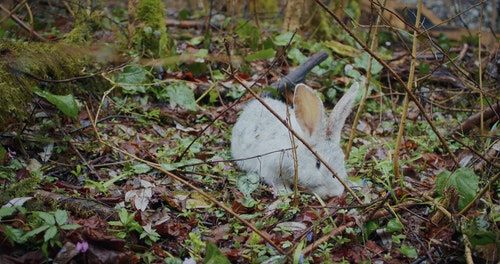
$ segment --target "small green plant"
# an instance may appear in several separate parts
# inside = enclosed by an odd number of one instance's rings
[[[478,192],[479,178],[474,172],[471,168],[460,168],[453,172],[444,171],[438,174],[436,181],[436,189],[438,194],[442,196],[446,193],[445,191],[451,187],[456,188],[459,194],[458,205],[459,210],[461,210],[471,202],[472,202]]]
[[[197,260],[201,260],[202,250],[203,250],[205,246],[205,242],[202,241],[201,237],[201,233],[197,232],[190,232],[189,235],[189,239],[185,241],[186,246],[189,252],[190,257]]]
[[[109,225],[116,227],[120,229],[112,230],[118,238],[122,238],[122,239],[126,238],[132,234],[136,233],[140,235],[139,238],[144,239],[145,245],[150,245],[156,241],[160,238],[159,234],[149,225],[142,227],[135,219],[135,213],[129,214],[125,208],[122,208],[119,212],[119,221],[110,221]]]
[[[245,244],[246,248],[243,252],[245,254],[249,255],[251,260],[251,263],[261,263],[264,261],[268,260],[270,255],[272,256],[274,254],[273,250],[269,247],[262,243],[260,243],[261,237],[257,234],[255,232],[251,232],[249,241],[246,245]]]
[[[333,248],[333,244],[326,242],[324,242],[318,246],[318,250],[313,254],[317,257],[323,258],[321,259],[326,260],[330,259],[330,252],[331,252]]]
[[[216,245],[208,241],[207,240],[206,245],[205,256],[204,263],[211,264],[229,264],[230,262],[227,258],[219,249]]]
[[[12,181],[14,180],[16,175],[14,171],[18,170],[23,167],[23,165],[20,161],[16,159],[12,159],[9,165],[5,166],[0,166],[0,179],[9,180],[7,181]]]
[[[53,212],[43,212],[37,211],[33,212],[28,224],[32,228],[30,231],[26,232],[21,229],[16,229],[10,226],[5,226],[6,234],[10,241],[20,244],[25,244],[32,240],[36,241],[39,234],[43,233],[43,240],[41,248],[44,255],[48,257],[48,252],[49,248],[57,247],[61,247],[62,245],[59,238],[65,230],[73,230],[79,228],[81,225],[67,224],[68,218],[67,212],[62,210],[57,210]]]

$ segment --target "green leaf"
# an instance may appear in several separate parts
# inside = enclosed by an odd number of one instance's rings
[[[401,253],[410,258],[417,258],[418,254],[417,250],[413,247],[406,244],[402,244],[400,249],[398,249]]]
[[[4,160],[7,154],[7,150],[2,146],[4,145],[0,145],[0,159],[3,160]]]
[[[391,238],[392,241],[397,244],[401,243],[401,240],[406,238],[406,235],[402,234],[398,234],[400,235],[392,235]]]
[[[135,164],[133,167],[134,173],[139,174],[144,174],[150,171],[151,169],[148,165],[143,163],[138,163],[140,164]]]
[[[296,48],[292,48],[288,53],[288,58],[290,58],[295,64],[299,64],[299,65],[304,63],[308,58],[308,57],[303,54],[300,50]]]
[[[56,226],[51,226],[51,227],[47,229],[44,235],[44,241],[46,242],[52,239],[57,235],[58,231]]]
[[[266,50],[261,50],[257,52],[247,56],[245,58],[246,61],[263,60],[272,58],[275,56],[276,52],[274,49],[264,49]]]
[[[163,163],[160,165],[162,169],[164,169],[168,171],[171,171],[179,168],[180,167],[186,165],[183,163]]]
[[[183,260],[178,258],[172,257],[168,257],[164,259],[164,263],[167,264],[183,264]]]
[[[436,187],[436,192],[437,190],[438,195],[443,195],[445,188],[446,190],[447,185],[448,184],[446,184],[451,173],[450,171],[446,171],[446,170],[441,172],[437,175],[435,183]]]
[[[326,41],[322,43],[325,46],[329,48],[334,52],[341,55],[346,56],[355,57],[359,55],[360,54],[360,50],[355,48],[348,45],[343,44],[337,41],[332,40],[330,41]]]
[[[126,224],[128,219],[128,215],[129,217],[127,210],[125,208],[121,208],[121,210],[119,212],[119,217],[120,221],[122,224]]]
[[[26,243],[28,237],[26,237],[24,232],[23,230],[14,228],[9,225],[3,225],[4,231],[5,232],[4,234],[12,243],[12,241],[17,243],[22,244]]]
[[[42,90],[38,88],[34,88],[34,93],[43,98],[44,98],[59,109],[62,112],[66,115],[73,118],[76,118],[78,114],[78,106],[75,99],[73,95],[70,94],[66,95],[55,95],[49,92],[45,91]]]
[[[370,58],[370,55],[366,52],[365,52],[360,56],[355,58],[354,61],[356,66],[363,68],[367,70],[368,70]],[[371,68],[371,73],[374,75],[378,74],[383,68],[383,67],[379,62],[374,59],[372,59]]]
[[[13,214],[17,211],[17,208],[15,207],[3,207],[1,208],[0,209],[0,219],[5,216],[9,216]]]
[[[48,224],[51,225],[55,225],[55,219],[53,215],[45,212],[38,212],[38,216],[42,219]]]
[[[181,106],[181,107],[191,111],[195,111],[196,109],[194,94],[193,90],[184,83],[180,82],[181,83],[174,83],[168,86],[167,89],[167,93],[171,101],[172,106],[173,105],[177,104]]]
[[[56,221],[59,226],[63,225],[67,222],[68,218],[68,215],[66,211],[61,210],[57,209],[54,214],[55,218]]]
[[[43,225],[24,234],[23,239],[26,240],[33,237],[42,232],[46,230],[51,227],[48,225]]]
[[[231,263],[223,253],[219,250],[215,244],[207,240],[206,245],[206,252],[204,262],[206,264],[229,264]]]
[[[238,178],[237,177],[236,184],[237,188],[246,196],[250,196],[250,195],[254,190],[258,188],[260,181],[260,177],[258,174],[254,173],[248,173]]]
[[[131,66],[125,67],[123,71],[118,74],[116,78],[116,82],[126,91],[130,93],[145,93],[146,90],[144,84],[149,83],[149,78],[151,74],[146,70],[142,66],[132,65]]]
[[[453,174],[450,179],[450,183],[456,186],[458,192],[460,196],[458,203],[459,210],[461,210],[471,202],[472,202],[478,191],[479,178],[474,172],[472,168],[459,168]]]
[[[364,226],[366,237],[368,237],[371,233],[379,228],[377,221],[373,220],[366,222]]]
[[[123,223],[119,221],[108,221],[108,224],[112,226],[121,226],[122,228],[123,224]]]
[[[458,206],[459,210],[461,210],[471,202],[472,202],[478,191],[479,178],[474,172],[471,168],[458,168],[455,172],[451,173],[447,171],[442,172],[437,176],[436,183],[436,187],[438,194],[442,195],[444,190],[450,186],[454,186],[456,188],[459,195]]]
[[[279,35],[275,37],[274,42],[275,45],[278,46],[285,46],[289,44],[289,43],[293,43],[298,41],[300,40],[300,36],[296,34],[295,37],[293,32],[286,32],[284,33]],[[292,40],[292,36],[294,36],[293,38]]]
[[[392,233],[401,231],[403,228],[403,226],[401,222],[396,218],[393,218],[389,220],[387,224],[387,231]]]
[[[77,229],[81,227],[81,225],[75,224],[66,224],[68,225],[64,225],[60,226],[61,229],[68,230],[73,230]]]
[[[498,234],[494,232],[488,231],[478,231],[473,234],[469,234],[469,241],[470,241],[472,245],[484,245],[496,243],[498,242]]]
[[[303,263],[303,260],[301,262],[301,257],[303,258],[302,249],[304,245],[305,241],[304,239],[300,241],[300,242],[296,248],[293,255],[293,264],[298,264]]]

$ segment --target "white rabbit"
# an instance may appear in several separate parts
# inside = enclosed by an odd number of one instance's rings
[[[257,100],[252,100],[245,107],[232,130],[231,149],[233,158],[238,159],[237,164],[241,170],[258,173],[267,184],[279,191],[292,192],[293,188],[295,171],[290,134],[287,128]],[[288,106],[289,116],[289,123],[294,130],[309,143],[312,147],[335,171],[344,180],[347,176],[344,161],[344,153],[340,146],[341,131],[347,117],[350,113],[359,88],[358,83],[354,83],[334,108],[326,122],[323,103],[312,89],[304,84],[296,84],[293,102],[293,110]],[[335,177],[310,151],[302,142],[295,138],[296,149],[298,164],[298,184],[301,189],[310,193],[317,193],[322,199],[326,199],[343,194],[344,187]],[[268,97],[263,100],[283,119],[287,121],[287,106],[282,102]]]

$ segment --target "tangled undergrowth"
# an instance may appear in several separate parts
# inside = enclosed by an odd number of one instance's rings
[[[176,54],[170,57],[143,60],[126,53],[129,62],[99,72],[92,77],[107,85],[104,89],[84,88],[62,95],[50,90],[50,76],[40,76],[47,90],[37,92],[26,120],[7,119],[2,130],[1,167],[0,256],[0,263],[17,263],[50,261],[64,263],[295,263],[496,263],[499,259],[498,125],[500,56],[498,48],[486,49],[475,42],[454,41],[442,36],[434,39],[403,36],[406,42],[399,42],[396,33],[343,29],[336,40],[316,42],[293,32],[278,32],[276,25],[256,25],[253,21],[233,18],[208,36],[203,28],[171,26],[168,33],[176,40]],[[365,82],[364,93],[344,130],[343,141],[352,191],[324,202],[312,194],[301,193],[297,196],[276,195],[272,188],[261,183],[258,175],[246,175],[233,165],[229,149],[232,127],[249,96],[247,89],[263,92],[314,54],[327,51],[328,56],[307,75],[306,82],[320,93],[327,109],[331,109],[352,81]],[[98,35],[117,34],[113,27],[102,26]],[[79,86],[79,79],[71,79],[67,85]],[[323,9],[324,14],[335,18],[335,14]],[[366,47],[369,39],[378,41]]]

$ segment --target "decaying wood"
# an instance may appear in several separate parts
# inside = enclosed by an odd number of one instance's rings
[[[287,92],[292,92],[296,84],[304,81],[307,74],[309,72],[316,66],[328,58],[328,53],[323,50],[311,56],[305,63],[301,65],[295,70],[291,72],[287,75],[283,77],[278,81],[272,84],[271,83],[271,87],[277,90],[279,94],[283,94]],[[273,97],[272,92],[265,91],[262,96],[265,97]]]
[[[500,102],[497,102],[490,107],[486,108],[482,113],[480,112],[473,115],[468,118],[463,122],[461,123],[460,127],[453,130],[451,134],[451,135],[455,135],[458,133],[466,133],[468,132],[475,127],[479,126],[481,122],[481,117],[483,117],[483,120],[487,120],[492,118],[495,117],[500,120]]]
[[[118,213],[114,209],[98,203],[85,199],[75,198],[64,195],[49,192],[41,190],[35,192],[34,197],[39,200],[46,202],[50,204],[54,204],[58,208],[67,210],[82,218],[88,218],[95,215],[103,219],[107,219],[113,221],[118,220]]]

